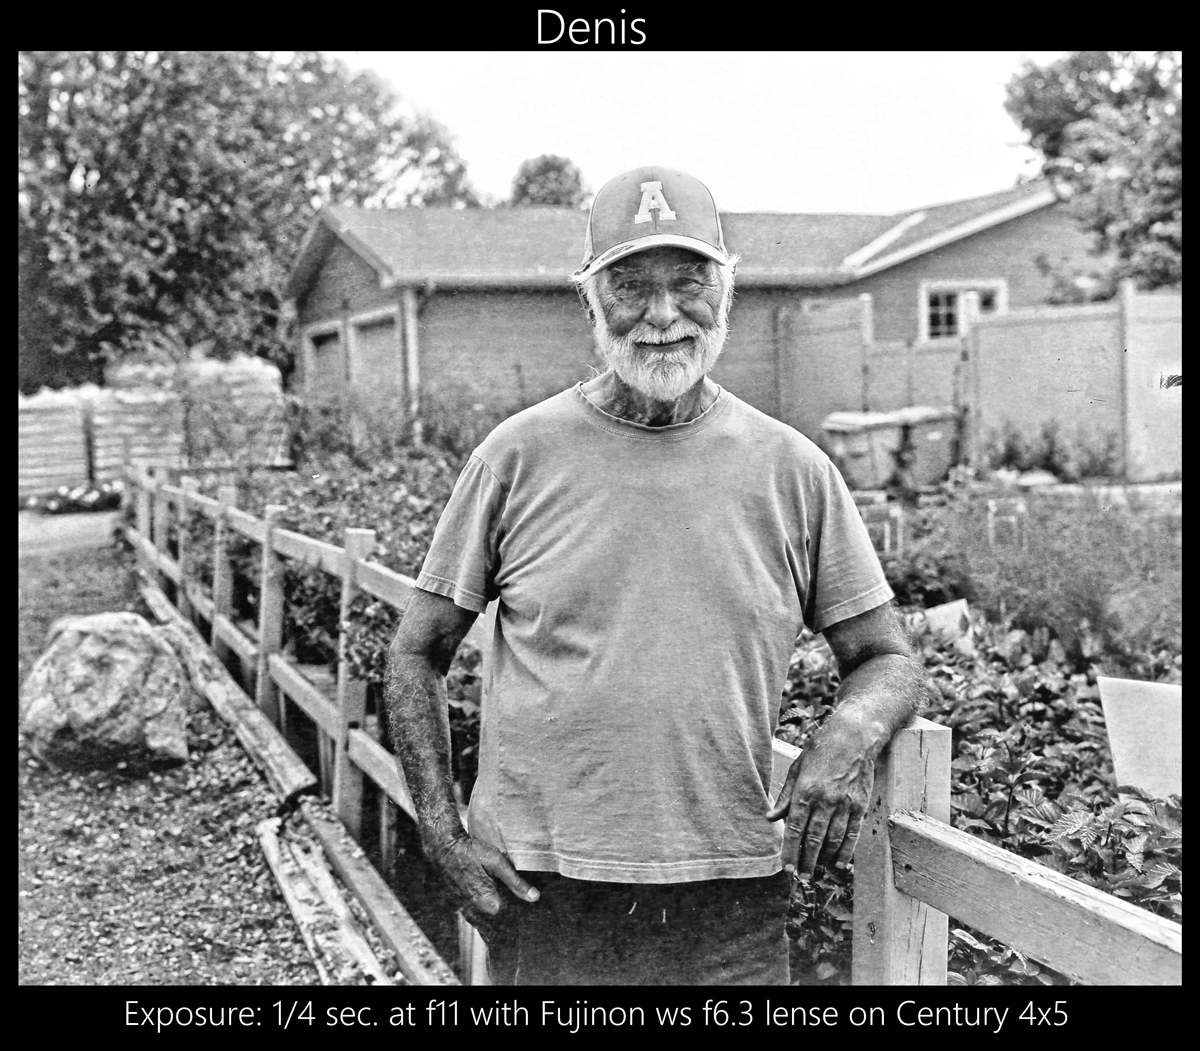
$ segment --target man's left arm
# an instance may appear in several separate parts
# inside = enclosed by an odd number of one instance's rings
[[[825,627],[823,634],[838,662],[842,680],[836,707],[791,767],[774,808],[766,815],[770,821],[787,816],[782,856],[785,868],[809,879],[817,863],[845,865],[851,860],[872,792],[875,760],[894,735],[922,710],[928,683],[891,605],[886,602],[870,611]]]

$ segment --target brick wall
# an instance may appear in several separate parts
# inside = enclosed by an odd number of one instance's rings
[[[820,293],[830,298],[853,298],[865,292],[873,296],[875,336],[879,341],[905,341],[919,338],[919,291],[922,281],[1006,279],[1008,287],[1008,304],[1010,311],[1044,304],[1053,282],[1041,275],[1033,261],[1041,254],[1066,268],[1075,265],[1085,270],[1097,266],[1097,260],[1090,255],[1092,236],[1081,231],[1059,206],[1052,206],[1015,219],[870,276],[849,286]]]
[[[566,289],[561,292],[437,292],[421,303],[418,328],[422,400],[433,399],[446,403],[480,401],[495,409],[526,405],[567,388],[590,375],[589,365],[597,364],[590,326],[574,290]]]

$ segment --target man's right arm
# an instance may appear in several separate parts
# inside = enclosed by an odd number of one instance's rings
[[[537,891],[519,877],[506,856],[495,849],[472,840],[461,823],[453,791],[450,736],[445,677],[458,646],[478,614],[457,606],[451,599],[416,588],[390,649],[385,697],[393,743],[417,813],[423,849],[454,887],[467,914],[497,915],[504,903],[494,881],[499,879],[521,898],[536,901]]]

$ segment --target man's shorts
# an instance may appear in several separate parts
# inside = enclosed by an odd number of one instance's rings
[[[506,892],[506,908],[498,918],[488,920],[479,928],[488,946],[490,978],[497,985],[789,985],[788,943],[785,930],[789,881],[784,873],[762,878],[716,880],[662,885],[579,881],[551,873],[522,871],[521,876],[541,891],[539,902],[522,903]]]

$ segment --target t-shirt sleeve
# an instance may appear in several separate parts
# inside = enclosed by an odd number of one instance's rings
[[[451,497],[442,514],[416,583],[419,588],[450,598],[461,607],[480,613],[498,593],[494,583],[498,564],[497,535],[505,498],[504,488],[483,460],[473,455],[468,461],[457,481]]]
[[[808,509],[809,586],[803,616],[812,631],[819,633],[830,625],[858,615],[889,601],[893,596],[862,518],[840,473],[830,460],[826,459],[814,471],[814,490]]]

